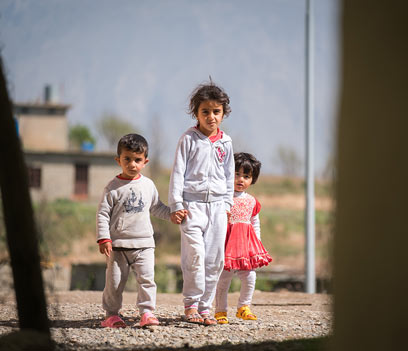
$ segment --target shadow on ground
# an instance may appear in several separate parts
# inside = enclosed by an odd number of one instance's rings
[[[265,342],[253,344],[248,343],[242,344],[235,344],[227,343],[220,345],[213,345],[197,348],[193,348],[188,344],[180,348],[159,347],[161,348],[120,348],[120,351],[184,351],[188,350],[201,351],[324,351],[328,350],[328,346],[329,338],[325,337],[324,338],[302,339],[292,340],[281,342]],[[85,346],[78,348],[78,346],[72,347],[63,344],[59,345],[50,346],[47,341],[42,335],[34,331],[27,331],[23,332],[14,332],[0,338],[0,351],[4,351],[35,350],[42,351],[59,350],[70,351],[91,350]],[[108,348],[103,347],[92,349],[95,351],[113,351],[116,349],[111,346]]]
[[[187,343],[184,347],[178,348],[171,348],[167,347],[161,348],[133,348],[125,349],[121,348],[120,351],[180,351],[192,350],[197,351],[328,351],[329,338],[325,337],[323,338],[301,339],[278,342],[265,342],[253,344],[248,343],[242,344],[235,344],[227,343],[220,345],[210,345],[198,348],[192,348]],[[116,349],[109,346],[109,348],[98,348],[97,351],[113,351]],[[77,351],[77,348],[66,348],[64,344],[64,351]]]

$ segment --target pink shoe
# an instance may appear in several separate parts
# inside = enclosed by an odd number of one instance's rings
[[[140,327],[149,326],[159,325],[159,323],[158,319],[154,316],[152,312],[145,312],[142,316],[142,317],[140,321]]]
[[[125,328],[126,326],[125,322],[117,315],[113,315],[114,316],[107,317],[103,322],[102,320],[101,325],[102,327],[119,328]]]

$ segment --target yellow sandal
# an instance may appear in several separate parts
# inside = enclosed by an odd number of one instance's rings
[[[256,315],[253,314],[250,309],[249,306],[245,305],[244,305],[237,310],[236,317],[240,318],[244,320],[257,320],[257,319]]]
[[[227,312],[216,312],[214,316],[217,321],[218,324],[228,324],[229,322],[227,316]]]

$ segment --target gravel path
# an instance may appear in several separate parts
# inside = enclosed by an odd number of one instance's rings
[[[154,327],[140,328],[138,325],[139,319],[135,304],[137,293],[125,293],[122,314],[128,327],[123,329],[110,329],[99,326],[104,314],[101,305],[101,292],[81,291],[70,291],[57,293],[48,297],[52,336],[57,345],[56,350],[133,350],[150,349],[161,350],[198,348],[216,350],[250,350],[277,349],[271,346],[281,341],[328,336],[331,332],[332,315],[331,310],[331,297],[324,294],[311,294],[284,292],[270,293],[255,291],[252,310],[258,317],[258,321],[244,321],[235,317],[236,304],[238,299],[238,293],[230,293],[229,298],[229,308],[228,313],[230,324],[207,327],[181,321],[180,316],[183,312],[181,294],[158,294],[156,314],[161,324]],[[10,296],[3,296],[0,300],[0,336],[18,330],[18,323],[14,301]]]

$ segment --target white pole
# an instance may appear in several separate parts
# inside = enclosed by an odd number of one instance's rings
[[[316,293],[315,263],[315,217],[314,194],[314,93],[313,50],[313,0],[306,0],[306,21],[305,60],[306,64],[305,71],[305,102],[306,124],[306,212],[305,216],[306,238],[306,251],[305,255],[306,277],[306,293]]]

